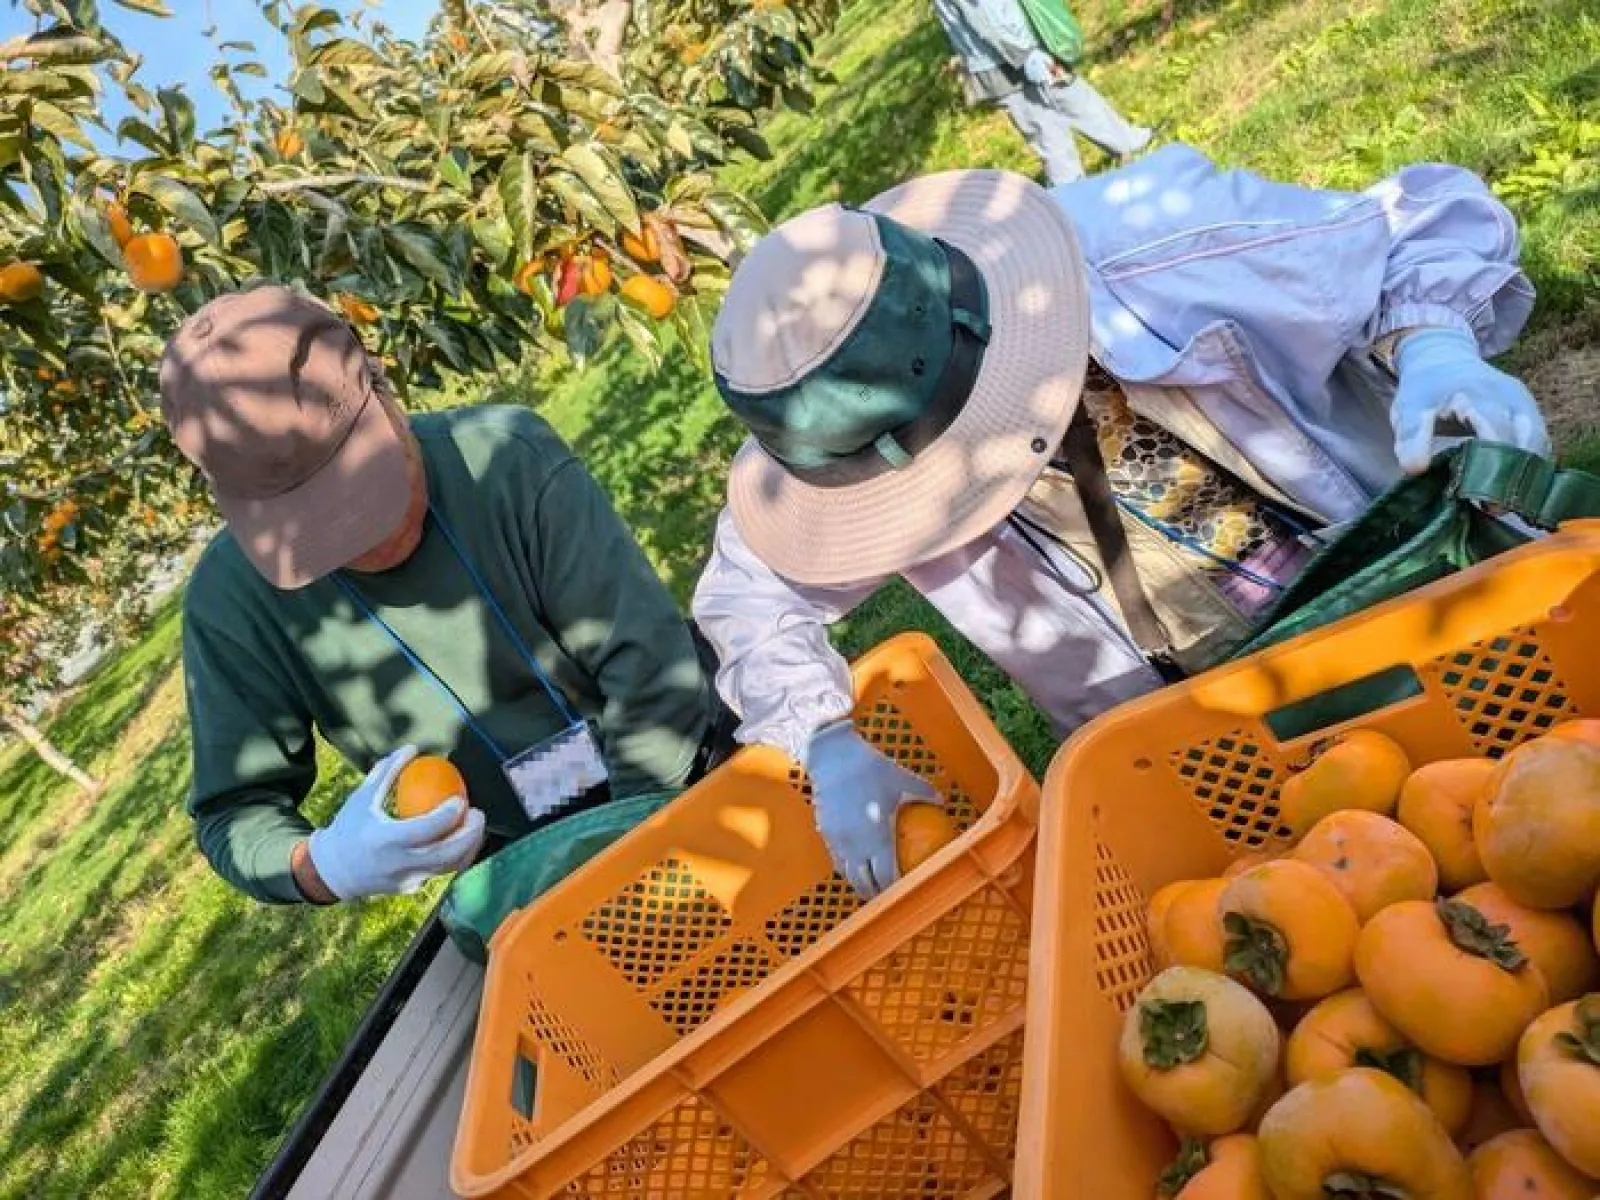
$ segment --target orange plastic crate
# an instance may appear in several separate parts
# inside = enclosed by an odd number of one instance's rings
[[[856,663],[857,724],[878,746],[937,786],[966,833],[869,907],[835,873],[813,825],[807,781],[783,755],[762,747],[746,750],[503,927],[494,940],[450,1178],[465,1197],[589,1196],[668,1200],[786,1197],[941,1200],[995,1196],[1008,1189],[1018,1112],[1037,786],[930,638],[908,634],[885,644]]]
[[[1161,1122],[1137,1103],[1117,1074],[1116,1046],[1123,1016],[1153,972],[1144,914],[1151,894],[1170,881],[1217,875],[1235,855],[1282,842],[1276,804],[1279,785],[1319,739],[1352,727],[1377,727],[1400,741],[1417,764],[1443,758],[1500,754],[1567,718],[1600,712],[1600,523],[1584,521],[1550,538],[1352,619],[1116,710],[1084,729],[1057,755],[1043,787],[1023,1109],[1018,1149],[1016,1194],[1019,1200],[1147,1200],[1177,1146]],[[1281,740],[1274,734],[1297,702],[1344,694],[1383,671],[1419,690],[1418,695],[1317,731]]]

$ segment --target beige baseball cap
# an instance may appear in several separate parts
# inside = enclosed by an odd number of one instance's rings
[[[270,286],[218,297],[188,318],[168,343],[160,367],[161,411],[179,449],[203,474],[243,553],[270,583],[285,590],[303,587],[379,546],[400,523],[409,506],[411,486],[406,447],[378,396],[368,355],[352,328],[316,299],[286,287]]]

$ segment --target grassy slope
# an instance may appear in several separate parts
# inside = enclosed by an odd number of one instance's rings
[[[266,1161],[406,939],[427,898],[338,913],[263,909],[230,894],[197,861],[179,803],[189,775],[174,617],[168,614],[147,640],[104,669],[50,731],[65,748],[109,775],[113,785],[98,803],[85,805],[34,762],[0,752],[0,1064],[0,1196],[240,1196]],[[1502,180],[1562,156],[1580,136],[1575,113],[1600,95],[1600,30],[1585,0],[1180,0],[1178,28],[1158,42],[1153,21],[1160,0],[1088,0],[1079,7],[1099,56],[1095,80],[1135,117],[1160,121],[1230,162],[1335,186],[1353,186],[1411,159],[1455,158]],[[860,201],[911,173],[977,163],[1030,169],[1023,147],[1000,115],[961,108],[942,39],[918,0],[856,4],[825,52],[840,81],[813,117],[783,116],[772,128],[776,160],[732,172],[777,217],[828,199]],[[681,598],[693,584],[735,434],[705,382],[677,361],[655,375],[623,360],[558,388],[541,405],[612,491]],[[1559,346],[1596,336],[1600,220],[1592,165],[1584,186],[1535,188],[1515,201],[1527,236],[1526,256],[1544,299],[1523,364],[1537,371]],[[1032,763],[1046,759],[1049,741],[1017,693],[951,641],[964,666]],[[919,601],[895,589],[855,616],[842,636],[853,649],[908,625],[941,624]],[[316,796],[326,806],[343,777],[332,778]]]

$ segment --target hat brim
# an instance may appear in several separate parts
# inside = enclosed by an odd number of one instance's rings
[[[296,589],[309,585],[374,549],[395,531],[410,507],[412,483],[406,446],[376,393],[371,391],[340,447],[321,468],[292,490],[262,500],[215,494],[219,509],[246,557],[271,584],[282,589]]]
[[[740,449],[729,474],[729,505],[741,537],[769,567],[797,583],[824,586],[861,582],[891,575],[970,543],[1002,521],[1024,498],[1064,436],[1081,394],[1090,349],[1087,278],[1075,231],[1047,191],[1024,177],[991,169],[940,173],[908,182],[862,206],[953,244],[972,259],[987,283],[992,334],[971,396],[946,431],[905,466],[865,482],[825,488],[800,481],[751,439]]]

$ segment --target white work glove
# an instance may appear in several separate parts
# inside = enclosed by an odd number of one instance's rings
[[[1049,87],[1055,80],[1054,60],[1044,51],[1036,49],[1030,52],[1024,63],[1023,72],[1026,79],[1037,87],[1044,88]]]
[[[829,725],[814,734],[808,743],[805,765],[812,782],[815,819],[839,873],[865,898],[873,898],[900,878],[896,850],[896,816],[903,803],[927,803],[942,807],[943,801],[928,783],[893,762],[863,739],[848,720]]]
[[[1396,455],[1404,471],[1414,475],[1426,471],[1432,459],[1436,425],[1449,417],[1466,424],[1479,439],[1512,445],[1548,457],[1553,451],[1544,420],[1530,392],[1521,382],[1482,361],[1473,335],[1455,328],[1424,328],[1402,335],[1396,354],[1398,385],[1391,409]]]
[[[453,797],[426,814],[406,820],[395,819],[384,810],[388,795],[401,770],[417,755],[416,747],[407,745],[380,760],[340,808],[330,824],[311,833],[306,849],[317,873],[334,896],[346,901],[375,895],[412,893],[435,876],[468,866],[483,840],[485,824],[482,811],[468,808],[463,797]]]

